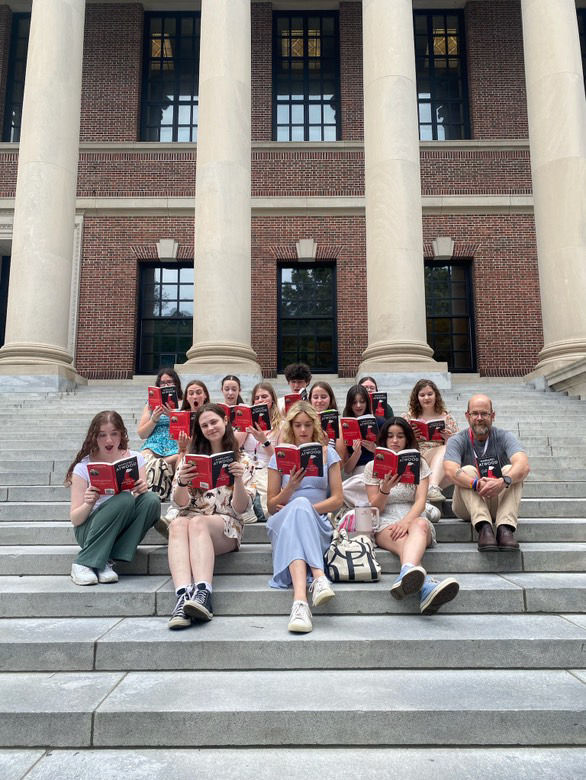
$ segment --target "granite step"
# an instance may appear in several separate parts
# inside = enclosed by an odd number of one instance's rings
[[[159,672],[48,672],[3,674],[0,678],[0,737],[2,746],[29,747],[185,747],[288,746],[391,745],[464,745],[553,746],[584,745],[586,738],[586,671],[577,670],[379,670],[352,670],[352,697],[346,684],[341,686],[339,670]],[[197,712],[197,728],[192,727]]]
[[[336,777],[340,780],[355,780],[357,766],[370,776],[393,780],[430,778],[430,765],[435,777],[462,780],[477,778],[484,780],[576,780],[584,776],[585,764],[583,748],[554,747],[426,748],[375,748],[282,748],[273,748],[177,749],[115,749],[40,750],[30,749],[0,750],[0,776],[7,780],[66,780],[103,776],[105,765],[115,772],[117,777],[144,778],[151,780],[216,780],[235,776],[240,780],[272,780],[284,776],[291,780],[306,780],[308,776],[327,777],[332,769],[332,761],[336,766]]]
[[[453,669],[469,667],[472,656],[476,666],[486,669],[513,668],[576,668],[584,663],[583,647],[586,640],[586,617],[571,615],[466,615],[444,614],[433,617],[402,615],[324,615],[315,610],[313,633],[303,641],[287,632],[287,616],[254,616],[218,618],[205,626],[193,626],[188,631],[169,631],[166,617],[116,618],[3,619],[0,641],[0,668],[5,672],[36,671],[107,671],[313,669],[383,669],[402,668]],[[197,653],[192,652],[197,633]]]
[[[154,576],[133,575],[121,577],[115,585],[84,587],[74,585],[69,576],[0,576],[0,617],[134,617],[160,615],[168,617],[175,605],[175,592],[170,578],[164,575]],[[504,614],[527,612],[564,613],[583,612],[586,601],[586,573],[533,573],[517,572],[474,574],[456,572],[461,588],[457,598],[442,608],[442,613],[471,613]],[[214,612],[218,615],[288,615],[291,608],[291,592],[268,588],[268,575],[219,575],[214,577]],[[326,614],[419,614],[419,606],[415,598],[396,601],[388,595],[393,577],[384,577],[377,583],[339,583],[335,585],[336,598],[317,611]]]

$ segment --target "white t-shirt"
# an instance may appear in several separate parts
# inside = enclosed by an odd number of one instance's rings
[[[73,473],[85,480],[88,485],[90,484],[88,468],[88,464],[90,463],[90,456],[85,456],[74,468]],[[127,450],[125,454],[121,455],[117,460],[124,457],[137,457],[139,471],[145,466],[145,460],[142,454],[138,452],[130,450]],[[109,499],[113,497],[112,495],[100,495],[92,509],[92,513],[94,511],[102,505]]]

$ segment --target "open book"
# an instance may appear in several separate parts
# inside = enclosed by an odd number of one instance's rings
[[[399,481],[410,484],[419,484],[420,478],[420,463],[421,457],[419,451],[415,449],[406,449],[396,453],[388,448],[377,447],[374,454],[373,471],[373,477],[383,479],[388,473],[401,475]]]
[[[378,434],[378,426],[374,415],[363,415],[356,418],[352,417],[341,417],[342,436],[345,444],[349,446],[357,439],[371,441],[375,442]]]
[[[323,446],[318,442],[307,442],[298,447],[293,444],[279,444],[274,446],[277,464],[277,470],[284,475],[289,475],[293,469],[305,469],[307,477],[322,477],[324,473],[323,452]]]
[[[234,477],[228,470],[228,465],[236,459],[233,451],[228,451],[209,455],[189,453],[185,455],[185,462],[191,467],[195,465],[197,468],[197,472],[191,483],[192,488],[207,490],[218,487],[232,485],[234,482]]]
[[[104,462],[91,462],[87,465],[90,483],[91,486],[99,489],[101,495],[114,495],[127,490],[132,490],[139,479],[139,470],[137,456],[129,456],[110,463]]]
[[[385,410],[387,403],[387,392],[371,391],[368,392],[371,402],[372,414],[378,417],[385,417]]]
[[[159,406],[167,405],[174,409],[178,409],[179,405],[177,391],[175,387],[164,387],[148,386],[148,405],[151,410],[153,410]]]
[[[331,408],[331,410],[325,410],[319,413],[322,429],[326,434],[330,441],[335,441],[339,435],[339,412]]]
[[[426,441],[439,441],[444,442],[441,431],[445,430],[445,420],[441,418],[425,420],[421,419],[410,419],[410,424],[415,431],[420,433]]]
[[[173,439],[178,440],[181,432],[184,432],[189,438],[191,435],[191,427],[193,419],[197,413],[187,410],[185,411],[180,411],[172,413],[170,417],[170,437]]]

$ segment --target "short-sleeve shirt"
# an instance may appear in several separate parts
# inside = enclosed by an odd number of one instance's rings
[[[450,437],[447,442],[444,461],[451,461],[463,465],[476,466],[475,458],[486,457],[496,458],[501,466],[510,464],[512,456],[518,452],[525,452],[524,448],[517,438],[511,433],[499,428],[493,427],[490,432],[488,443],[485,450],[485,442],[471,441],[468,428]]]
[[[90,456],[86,456],[73,468],[73,473],[86,481],[90,485],[88,466],[90,462]],[[137,458],[139,470],[145,466],[145,460],[142,454],[136,451],[128,450],[127,453],[120,456],[121,458],[134,456]],[[93,507],[92,512],[94,511],[102,505],[108,500],[114,496],[110,495],[100,495]]]

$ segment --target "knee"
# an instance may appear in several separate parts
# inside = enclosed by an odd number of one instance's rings
[[[196,515],[189,518],[188,525],[189,532],[190,536],[199,535],[207,531],[207,523],[205,515]]]
[[[135,504],[135,498],[130,491],[123,491],[110,500],[115,500],[119,506],[124,508],[133,509]]]
[[[477,470],[474,466],[470,465],[466,465],[462,467],[462,471],[463,471],[472,478],[474,478],[479,476],[479,474]]]
[[[411,524],[410,528],[411,532],[428,534],[429,523],[427,519],[423,517],[419,517],[414,520]]]
[[[189,518],[180,514],[171,521],[169,528],[169,542],[173,539],[184,537],[189,526]]]
[[[308,498],[304,497],[297,497],[290,502],[291,506],[295,507],[296,509],[311,510],[313,509],[312,505]]]
[[[155,509],[158,511],[160,508],[161,503],[158,495],[150,491],[147,491],[139,496],[141,503],[145,505],[149,509]]]

